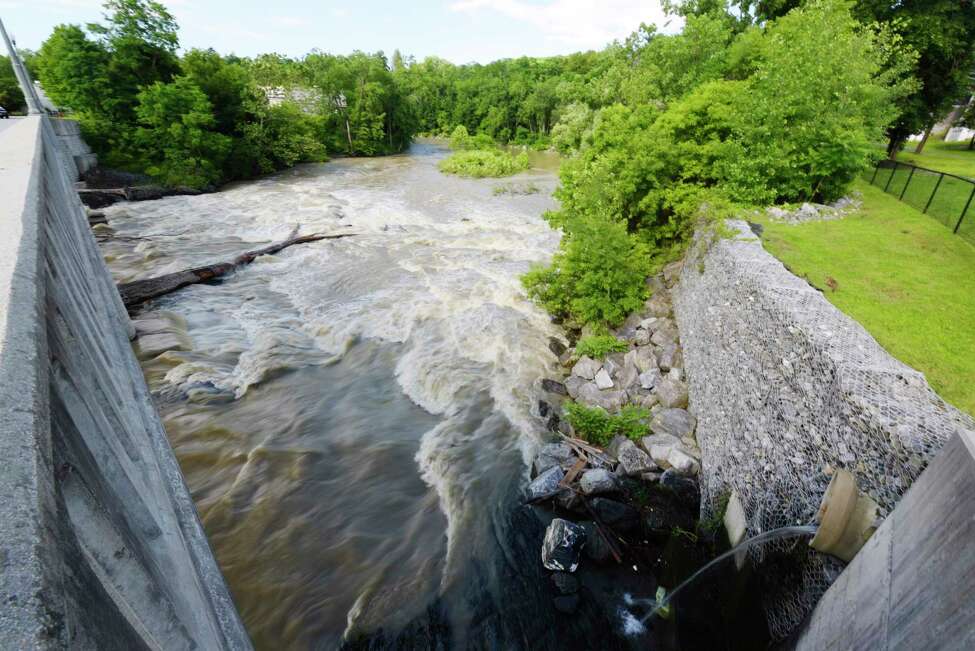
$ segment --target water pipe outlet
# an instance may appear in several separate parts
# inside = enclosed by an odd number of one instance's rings
[[[843,469],[836,469],[822,500],[816,519],[819,524],[817,532],[809,544],[814,550],[834,556],[849,563],[876,530],[878,504],[874,500],[859,491],[852,473]]]

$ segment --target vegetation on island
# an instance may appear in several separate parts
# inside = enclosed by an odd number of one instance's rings
[[[450,146],[456,151],[439,163],[440,170],[447,173],[476,178],[510,176],[529,167],[528,156],[526,152],[515,155],[503,150],[486,134],[471,137],[463,125],[458,125],[451,135]]]
[[[629,347],[627,342],[616,338],[615,336],[607,334],[597,334],[584,336],[580,338],[575,347],[575,354],[578,356],[587,356],[596,359],[601,359],[608,354],[615,352],[625,352]]]

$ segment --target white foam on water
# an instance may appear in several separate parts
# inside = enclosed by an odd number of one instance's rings
[[[552,203],[541,198],[493,198],[489,181],[468,181],[440,175],[430,162],[404,158],[380,161],[346,161],[323,168],[300,170],[210,195],[172,198],[113,210],[120,224],[153,241],[145,247],[159,257],[152,267],[178,268],[212,262],[214,254],[254,248],[252,243],[284,238],[299,221],[303,232],[355,232],[354,237],[294,247],[244,270],[218,288],[195,286],[174,299],[204,321],[207,302],[220,300],[234,323],[221,325],[220,347],[195,352],[221,359],[241,350],[234,364],[207,364],[193,355],[167,373],[166,381],[184,388],[204,381],[240,397],[275,370],[302,362],[327,363],[359,338],[372,338],[404,346],[395,370],[397,382],[414,403],[445,420],[423,435],[416,458],[422,478],[436,490],[448,522],[448,573],[457,535],[478,509],[471,487],[485,471],[485,459],[515,450],[527,461],[543,433],[530,414],[535,382],[555,367],[555,359],[547,349],[548,337],[558,333],[546,314],[526,298],[518,278],[535,262],[545,262],[557,248],[559,237],[540,216]],[[487,396],[495,412],[489,416],[475,415]]]

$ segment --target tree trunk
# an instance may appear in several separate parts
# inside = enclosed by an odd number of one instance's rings
[[[903,140],[901,139],[894,139],[892,138],[889,142],[887,149],[887,153],[890,160],[896,160],[897,156],[902,144]]]
[[[293,245],[328,239],[336,239],[350,236],[354,233],[346,233],[331,235],[316,234],[297,236],[297,226],[288,239],[254,250],[240,254],[231,261],[213,264],[142,280],[119,284],[118,289],[124,304],[130,310],[144,302],[173,292],[186,286],[208,281],[226,275],[239,267],[250,263],[259,256],[273,254]]]
[[[934,125],[930,125],[925,131],[920,141],[915,149],[915,154],[921,154],[930,136],[933,129]]]
[[[968,149],[971,150],[975,149],[975,137],[974,135],[970,142]]]

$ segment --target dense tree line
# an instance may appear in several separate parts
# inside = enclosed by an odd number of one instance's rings
[[[222,56],[211,50],[191,50],[179,57],[176,22],[161,4],[148,0],[107,0],[104,22],[86,26],[60,25],[44,43],[32,64],[50,98],[80,121],[85,137],[106,166],[147,173],[165,184],[198,187],[213,186],[232,179],[248,178],[304,162],[324,160],[328,154],[373,155],[401,151],[412,139],[413,119],[383,55],[358,53],[343,57],[315,52],[298,61],[269,55],[254,60]],[[278,101],[269,101],[269,90],[279,91]]]
[[[740,208],[779,202],[836,199],[876,156],[876,145],[895,129],[923,87],[914,75],[919,55],[891,25],[860,21],[845,0],[810,0],[774,19],[755,20],[718,2],[685,3],[686,25],[679,36],[660,35],[646,25],[614,51],[614,62],[595,83],[616,101],[603,106],[592,103],[565,111],[555,133],[567,138],[575,152],[563,163],[557,193],[561,206],[547,218],[564,232],[561,249],[549,266],[533,270],[524,280],[530,294],[570,323],[600,327],[616,324],[641,305],[648,294],[644,280],[655,264],[680,250],[698,220],[732,214]]]

